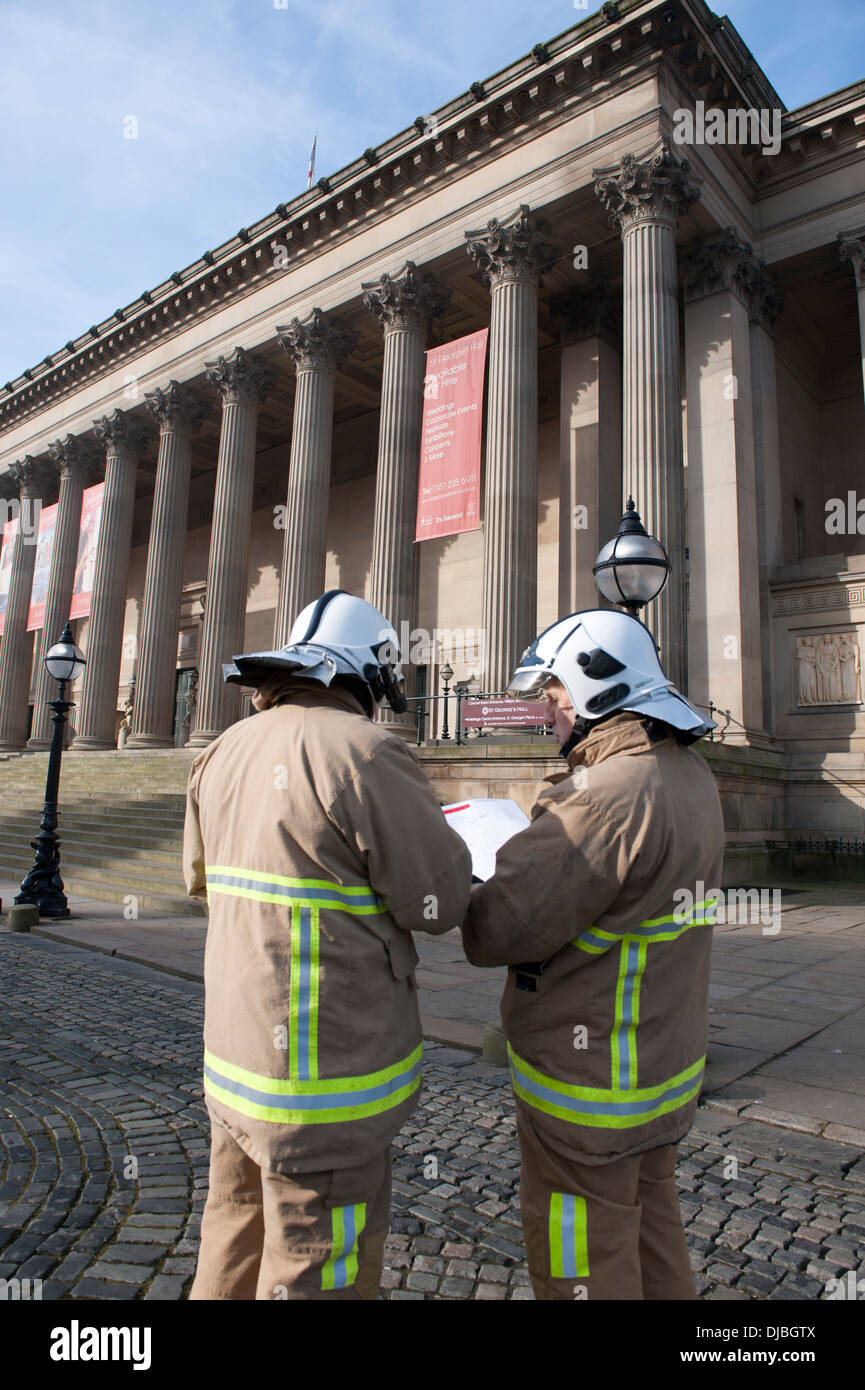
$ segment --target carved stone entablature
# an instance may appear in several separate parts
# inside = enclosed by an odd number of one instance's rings
[[[119,410],[115,410],[110,416],[104,416],[94,420],[94,426],[97,437],[109,456],[135,458],[146,444],[147,430],[142,422]]]
[[[172,379],[166,388],[157,388],[150,392],[145,393],[145,405],[155,417],[162,432],[178,432],[191,433],[195,431],[209,412],[209,407],[196,390],[180,383]]]
[[[362,283],[363,303],[379,320],[385,332],[391,329],[407,329],[426,333],[432,319],[442,314],[449,305],[452,291],[435,277],[419,270],[414,262],[409,259],[395,277],[383,272],[378,281]]]
[[[207,381],[219,391],[224,404],[263,405],[279,374],[274,366],[260,358],[251,355],[238,345],[228,357],[220,355],[215,361],[205,363]]]
[[[557,250],[546,237],[550,225],[544,220],[533,216],[528,205],[522,204],[510,220],[502,223],[498,218],[489,219],[484,229],[466,232],[467,252],[482,271],[484,281],[491,289],[504,282],[521,282],[536,285],[542,284],[542,272],[552,264],[557,255]]]
[[[794,655],[796,674],[797,702],[799,706],[821,706],[857,703],[861,702],[861,683],[859,638],[856,630],[797,636],[795,644]]]
[[[602,283],[595,283],[586,288],[571,285],[564,293],[551,295],[549,307],[552,317],[561,322],[561,340],[563,345],[575,343],[593,337],[601,337],[619,349],[621,344],[622,322],[621,307],[617,300]]]
[[[276,326],[277,337],[281,346],[292,359],[297,371],[336,371],[341,361],[353,351],[358,341],[356,334],[346,328],[340,319],[326,314],[318,307],[314,307],[304,320],[295,317],[287,326]]]
[[[678,218],[686,213],[700,195],[700,182],[691,176],[690,161],[675,157],[665,143],[655,154],[641,159],[631,153],[626,153],[618,165],[593,171],[596,195],[603,205],[611,222],[623,235],[634,226],[647,221],[659,221],[674,229]]]
[[[773,613],[779,615],[803,612],[819,611],[838,608],[849,608],[860,605],[865,605],[865,584],[849,585],[837,585],[829,588],[809,590],[803,593],[776,596],[773,600]]]
[[[48,446],[48,454],[52,466],[60,476],[78,476],[82,482],[87,482],[95,472],[96,459],[92,447],[76,436],[68,435],[64,438],[56,440]]]
[[[839,236],[839,254],[842,259],[850,261],[853,267],[857,290],[865,290],[865,234],[857,236]]]

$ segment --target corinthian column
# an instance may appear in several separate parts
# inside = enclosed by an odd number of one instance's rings
[[[249,539],[254,483],[257,412],[277,378],[276,369],[238,347],[231,355],[206,364],[208,381],[218,390],[222,399],[222,418],[201,641],[196,728],[187,746],[204,747],[240,717],[241,689],[223,682],[222,663],[242,651],[248,584]]]
[[[621,309],[602,283],[596,283],[584,290],[572,284],[565,293],[550,297],[550,313],[561,322],[560,385],[559,596],[559,616],[598,606],[599,598],[591,568],[601,548],[616,531],[621,513]]]
[[[113,414],[94,421],[97,436],[105,448],[105,481],[87,637],[87,658],[77,722],[79,732],[73,745],[78,751],[115,748],[115,724],[135,498],[137,458],[145,437],[143,425],[117,409]]]
[[[296,381],[289,473],[286,526],[273,646],[285,646],[290,628],[299,612],[323,591],[326,562],[326,535],[331,466],[334,384],[338,364],[356,346],[357,336],[344,328],[340,321],[314,308],[305,320],[293,319],[289,325],[277,328],[278,341],[295,363]]]
[[[863,374],[863,383],[865,383],[865,233],[857,235],[839,238],[839,253],[842,259],[850,261],[853,267],[858,296],[858,305],[860,332],[860,344]]]
[[[537,302],[541,271],[556,255],[545,235],[549,224],[534,218],[523,204],[507,225],[493,217],[484,229],[466,233],[468,253],[481,269],[491,292],[491,317],[485,477],[484,566],[485,689],[492,691],[503,690],[522,653],[537,631]]]
[[[730,741],[762,740],[763,723],[758,504],[754,449],[754,417],[751,366],[748,282],[760,269],[749,244],[742,242],[731,228],[722,233],[692,242],[682,260],[685,306],[686,391],[688,406],[688,539],[690,552],[689,687],[692,699],[705,708],[711,701],[732,714],[734,725],[724,736]]]
[[[133,729],[127,748],[173,747],[174,673],[176,668],[182,564],[185,545],[191,463],[191,436],[201,422],[207,408],[196,393],[172,380],[167,388],[147,393],[144,401],[160,425],[160,441],[138,646],[139,659],[133,716]]]
[[[415,263],[409,260],[395,277],[383,273],[378,281],[362,285],[364,305],[378,318],[384,333],[384,355],[369,599],[400,632],[410,632],[416,626],[418,590],[418,551],[415,539],[426,342],[432,318],[441,314],[450,302],[451,292],[432,276],[418,271]],[[414,669],[406,664],[406,695],[414,694]],[[395,717],[403,722],[412,722],[411,714]],[[408,651],[402,652],[404,664],[408,659]]]
[[[59,496],[42,631],[37,637],[38,651],[31,732],[27,747],[33,750],[49,749],[51,741],[51,713],[47,702],[56,695],[57,685],[44,666],[44,658],[49,648],[59,640],[69,618],[77,557],[84,481],[92,466],[92,452],[73,435],[49,445],[49,458],[60,476]]]
[[[628,153],[615,168],[596,171],[595,191],[623,240],[623,493],[634,497],[648,530],[664,544],[673,567],[666,588],[647,610],[646,620],[659,646],[666,671],[677,686],[684,689],[687,671],[685,607],[684,497],[681,385],[679,358],[679,320],[675,234],[677,222],[700,194],[697,185],[688,178],[690,166],[664,149],[643,161]]]
[[[18,491],[20,508],[18,528],[14,542],[10,581],[0,653],[0,750],[17,750],[23,747],[25,739],[32,652],[32,643],[26,630],[35,563],[39,511],[45,480],[45,467],[28,455],[23,461],[12,465],[8,471]]]

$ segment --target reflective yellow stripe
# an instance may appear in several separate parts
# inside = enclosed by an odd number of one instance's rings
[[[365,1203],[359,1203],[344,1207],[332,1208],[332,1230],[331,1253],[322,1270],[321,1288],[326,1291],[353,1285],[357,1279],[359,1239],[365,1227],[367,1207]]]
[[[383,1069],[364,1075],[325,1079],[275,1078],[255,1073],[218,1058],[205,1048],[204,1088],[207,1093],[243,1114],[270,1122],[296,1125],[330,1123],[367,1118],[397,1107],[420,1087],[422,1047],[421,1043],[409,1056]]]
[[[600,1128],[623,1129],[640,1125],[687,1104],[698,1094],[702,1084],[705,1056],[670,1078],[652,1087],[619,1089],[575,1086],[546,1075],[524,1060],[508,1045],[509,1060],[515,1094],[527,1104],[545,1113],[570,1122]]]
[[[289,907],[295,904],[363,915],[379,914],[387,911],[383,901],[369,885],[340,885],[328,880],[287,877],[235,866],[209,865],[205,869],[208,898],[213,894],[222,894],[257,901],[279,903]]]
[[[691,912],[702,914],[688,917],[684,922],[678,912],[657,918],[643,920],[629,933],[614,933],[602,928],[591,926],[585,929],[579,936],[572,939],[570,945],[592,954],[602,954],[613,945],[628,939],[638,939],[650,941],[667,941],[676,939],[693,926],[715,924],[718,899],[712,898],[695,903]],[[657,930],[669,925],[670,931]]]

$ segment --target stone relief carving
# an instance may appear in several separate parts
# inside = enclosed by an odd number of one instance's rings
[[[860,656],[857,632],[853,631],[842,633],[828,633],[796,638],[796,654],[798,705],[803,706],[856,703],[861,701]]]

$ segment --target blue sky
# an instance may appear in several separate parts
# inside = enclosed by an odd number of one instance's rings
[[[307,0],[0,0],[0,333],[0,383],[12,378],[236,231],[303,190],[313,130],[319,129],[316,176],[334,171],[402,128],[598,8],[594,0],[579,10],[568,0]],[[787,105],[793,107],[865,77],[865,3],[853,0],[730,0],[717,11],[728,14]],[[124,138],[124,119],[137,117],[138,139]]]

